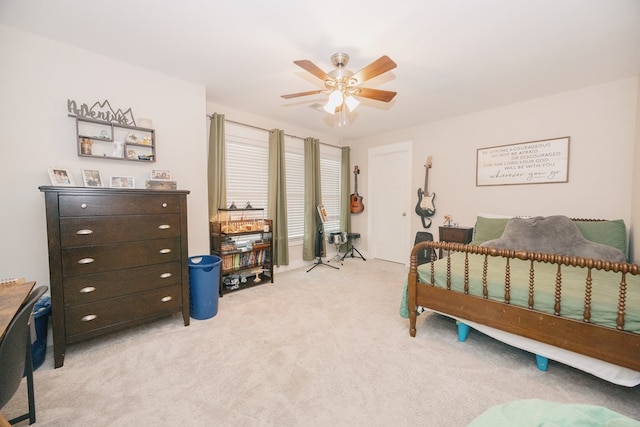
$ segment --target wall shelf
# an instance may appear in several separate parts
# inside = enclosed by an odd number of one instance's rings
[[[76,141],[78,157],[86,157],[139,162],[156,162],[155,129],[126,125],[83,117],[68,115],[76,120]]]

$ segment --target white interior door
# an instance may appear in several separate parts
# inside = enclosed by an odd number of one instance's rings
[[[369,201],[370,205],[368,221],[369,225],[368,235],[372,257],[400,263],[408,264],[411,247],[410,230],[411,195],[411,156],[412,146],[411,142],[405,142],[370,149],[368,163]]]

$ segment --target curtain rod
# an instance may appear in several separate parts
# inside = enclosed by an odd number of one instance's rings
[[[231,120],[225,118],[225,122],[227,122],[259,130],[267,132],[270,132],[270,130],[261,127]],[[322,142],[318,142],[322,145],[328,146],[340,149],[344,148],[343,147],[330,144]],[[303,141],[306,139],[295,135],[286,134],[285,132],[285,136],[298,139]],[[207,116],[210,120],[212,117],[212,115],[207,114]]]

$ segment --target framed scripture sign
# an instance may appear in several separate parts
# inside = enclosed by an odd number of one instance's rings
[[[569,154],[570,137],[559,138],[506,145],[478,149],[476,163],[476,186],[510,185],[525,184],[558,183],[568,182]]]

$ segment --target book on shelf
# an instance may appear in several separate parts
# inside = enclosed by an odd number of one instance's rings
[[[270,250],[259,250],[257,251],[246,252],[224,255],[222,258],[222,269],[228,271],[260,266],[270,260]]]

